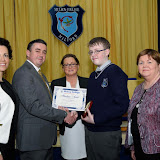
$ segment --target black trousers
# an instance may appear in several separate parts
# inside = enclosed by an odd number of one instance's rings
[[[25,152],[20,151],[19,153],[20,155],[20,159],[23,160],[53,160],[53,147],[49,148],[51,149],[45,150],[31,151],[23,151]]]
[[[16,158],[15,149],[13,148],[8,148],[4,150],[3,149],[2,147],[1,149],[1,153],[3,157],[3,160],[16,160]]]

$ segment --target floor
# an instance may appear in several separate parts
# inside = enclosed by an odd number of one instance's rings
[[[131,160],[130,153],[129,152],[125,150],[124,146],[122,145],[121,147],[120,160]],[[54,156],[53,160],[64,160],[61,156],[61,151],[60,147],[54,147],[54,149],[53,156]],[[17,159],[15,160],[20,160],[19,156],[18,158],[18,153],[17,155]]]

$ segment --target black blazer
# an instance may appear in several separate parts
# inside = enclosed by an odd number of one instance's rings
[[[2,155],[4,160],[14,160],[16,159],[15,154],[15,137],[17,129],[17,125],[18,113],[18,106],[19,102],[18,97],[15,92],[14,92],[10,83],[4,79],[3,80],[2,89],[10,96],[13,101],[15,105],[15,109],[12,122],[11,125],[10,133],[8,143],[6,144],[1,144],[0,142],[0,151]]]
[[[53,93],[54,90],[54,86],[59,86],[66,87],[66,77],[64,77],[59,79],[53,80],[51,83],[51,87]],[[80,88],[87,88],[88,80],[88,78],[86,78],[78,76],[78,77]],[[64,123],[60,125],[59,126],[60,130],[60,134],[63,135],[64,135],[65,127],[65,126],[70,127],[71,127],[75,124],[71,125],[69,125],[65,123]],[[76,119],[80,119],[80,117],[83,112],[79,111],[78,112],[78,118]]]

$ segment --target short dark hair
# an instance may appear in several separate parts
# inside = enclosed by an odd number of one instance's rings
[[[79,61],[77,57],[73,54],[68,54],[64,55],[61,61],[61,63],[62,67],[64,63],[64,59],[67,58],[71,57],[74,58],[77,64],[78,65],[79,65]]]
[[[3,38],[0,38],[0,46],[5,46],[8,50],[9,55],[9,59],[12,59],[12,49],[10,44],[9,41]]]
[[[151,49],[146,49],[142,51],[138,54],[137,59],[137,65],[138,65],[140,57],[145,55],[149,55],[148,56],[153,58],[157,63],[158,64],[160,64],[160,53],[158,51]],[[141,78],[142,77],[140,73],[138,73],[138,76]]]
[[[47,46],[47,44],[44,40],[40,39],[36,39],[30,42],[29,43],[27,47],[27,50],[31,51],[31,49],[34,43],[41,43]]]
[[[105,49],[110,49],[110,44],[108,40],[106,38],[102,37],[96,37],[92,39],[91,39],[89,43],[88,42],[88,47],[93,46],[99,44],[97,45],[102,44]]]
[[[137,65],[138,65],[140,57],[145,55],[149,55],[148,56],[153,58],[159,65],[160,63],[160,53],[157,51],[153,49],[146,49],[142,51],[138,54],[137,59]]]

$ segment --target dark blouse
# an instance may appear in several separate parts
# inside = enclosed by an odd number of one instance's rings
[[[131,126],[131,132],[133,136],[134,143],[134,147],[136,144],[136,147],[141,148],[140,140],[140,136],[138,127],[137,120],[138,108],[140,107],[142,100],[143,102],[143,98],[145,95],[146,91],[145,89],[139,101],[133,110],[131,116],[132,121]]]
[[[133,138],[135,149],[138,147],[139,148],[141,148],[140,140],[140,136],[138,128],[137,119],[138,108],[135,107],[133,110],[131,117],[132,121],[131,126],[131,132],[133,136]]]

